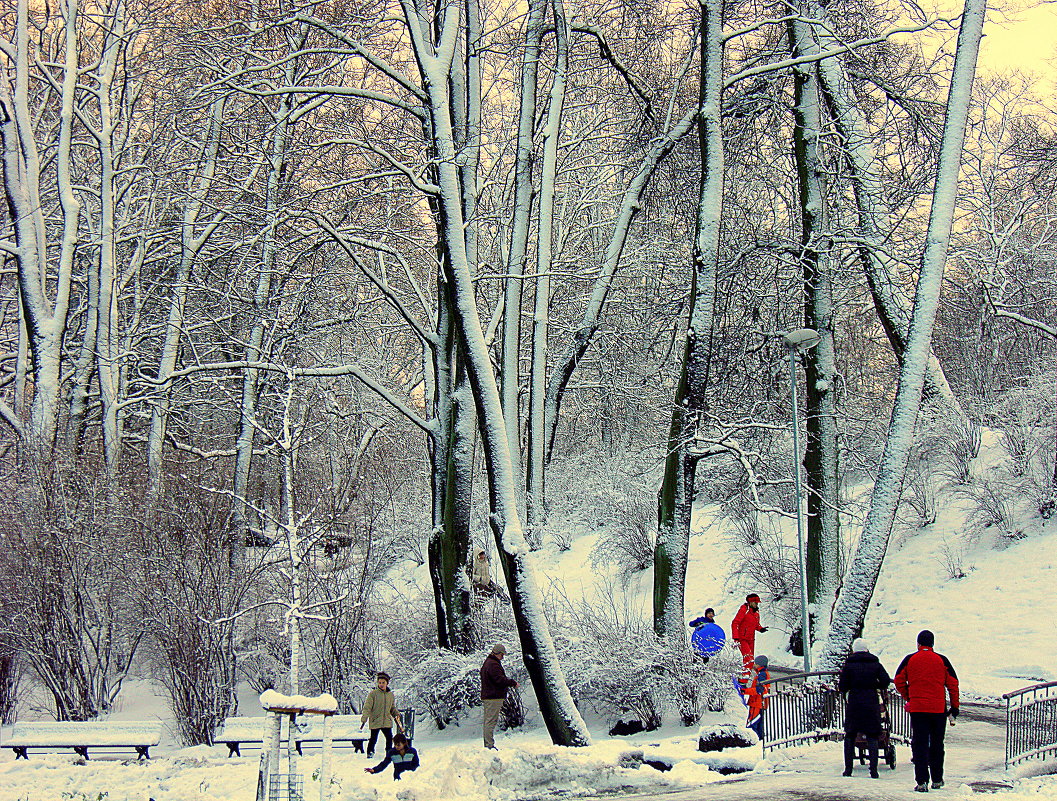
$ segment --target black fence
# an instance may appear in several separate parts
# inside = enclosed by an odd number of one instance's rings
[[[1005,764],[1006,768],[1029,759],[1046,759],[1057,752],[1057,682],[1049,682],[1028,687],[1003,695],[1006,705],[1006,737]]]
[[[769,704],[763,715],[763,751],[825,740],[842,739],[844,732],[845,698],[836,690],[839,673],[831,671],[798,673],[769,680]],[[887,712],[885,728],[889,741],[910,744],[910,720],[902,699],[896,693],[889,691],[884,699]]]

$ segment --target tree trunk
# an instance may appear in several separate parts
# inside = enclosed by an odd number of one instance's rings
[[[553,239],[554,235],[554,206],[558,147],[562,126],[568,65],[568,30],[562,0],[552,0],[555,32],[556,61],[550,94],[549,107],[544,135],[539,208],[537,273],[534,304],[526,469],[526,509],[529,542],[537,549],[542,543],[542,532],[545,521],[546,409],[547,363]]]
[[[658,499],[658,526],[654,559],[653,615],[655,632],[661,637],[680,637],[683,632],[685,578],[694,492],[694,474],[698,457],[693,452],[694,435],[701,415],[707,410],[707,392],[710,380],[711,339],[714,326],[717,272],[723,199],[724,161],[721,116],[723,83],[722,0],[702,0],[700,21],[701,69],[698,123],[701,176],[693,257],[689,327],[672,417],[664,477]]]
[[[858,213],[862,243],[857,250],[881,324],[901,365],[907,348],[911,312],[910,303],[900,290],[899,269],[884,253],[884,242],[889,228],[879,163],[870,139],[869,125],[858,104],[839,56],[819,61],[818,74],[822,93],[830,108],[835,125],[845,144]],[[956,414],[964,416],[961,406],[950,387],[938,359],[930,352],[926,376],[925,392],[928,396],[941,399]],[[826,25],[812,27],[823,50],[840,46],[824,5],[813,2],[808,5],[811,17],[825,21]]]
[[[514,194],[511,235],[506,270],[509,277],[503,286],[505,294],[501,370],[502,400],[510,452],[516,472],[520,473],[520,435],[519,418],[521,313],[523,290],[522,276],[525,268],[532,209],[533,137],[535,126],[538,71],[547,0],[529,0],[520,81],[520,106],[514,174]]]
[[[459,336],[465,352],[468,376],[477,408],[490,490],[491,512],[490,521],[510,591],[512,609],[517,626],[524,663],[535,690],[541,713],[554,743],[565,745],[587,745],[590,741],[586,725],[571,699],[543,610],[543,604],[529,560],[530,556],[517,504],[518,477],[514,469],[504,411],[477,307],[473,268],[467,259],[460,174],[458,169],[448,81],[460,31],[458,7],[449,5],[443,9],[438,40],[434,44],[433,26],[409,0],[402,2],[414,51],[428,96],[433,144],[436,150],[439,217],[444,248],[450,259],[455,318]]]
[[[870,508],[858,546],[833,614],[832,624],[821,662],[821,669],[836,669],[848,653],[852,640],[861,633],[887,548],[905,476],[930,355],[931,339],[941,288],[957,193],[959,169],[973,81],[986,9],[986,0],[966,0],[955,57],[932,205],[909,331],[884,453],[872,495]]]
[[[837,378],[830,266],[832,257],[830,231],[826,206],[825,169],[822,152],[822,118],[816,63],[803,63],[794,68],[794,157],[797,167],[801,238],[800,258],[805,290],[805,326],[818,331],[819,343],[804,354],[806,378],[806,439],[803,460],[807,490],[807,529],[806,552],[808,602],[816,616],[820,605],[833,599],[841,574],[841,553],[839,529],[839,476],[835,394]],[[798,19],[788,23],[793,58],[818,54],[817,45],[811,36],[808,24]]]
[[[22,311],[33,364],[33,392],[27,438],[32,449],[48,452],[55,446],[60,392],[62,348],[66,330],[74,255],[77,248],[81,208],[73,190],[72,161],[74,103],[78,76],[78,8],[76,0],[68,0],[65,9],[65,58],[59,118],[59,141],[55,164],[55,177],[63,220],[62,239],[54,272],[50,274],[48,234],[40,188],[44,174],[35,138],[36,127],[29,99],[31,53],[29,45],[29,0],[18,0],[15,12],[14,86],[0,80],[0,137],[3,143],[4,186],[15,235],[15,259]]]

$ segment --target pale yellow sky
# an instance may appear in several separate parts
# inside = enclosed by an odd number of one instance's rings
[[[980,64],[982,68],[1000,70],[1015,69],[1052,75],[1057,64],[1057,2],[1041,3],[1026,3],[1006,0],[989,9],[984,38],[981,48]]]

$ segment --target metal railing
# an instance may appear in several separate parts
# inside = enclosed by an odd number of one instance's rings
[[[1057,752],[1057,682],[1048,682],[1020,689],[1002,696],[1006,703],[1006,735],[1005,764],[1006,768],[1029,759],[1045,759]]]
[[[772,679],[767,683],[770,689],[768,707],[763,714],[763,751],[811,742],[844,738],[845,696],[837,690],[838,671],[820,671],[808,673],[799,673]],[[901,698],[895,693],[887,692],[884,699],[887,712],[887,732],[891,741],[910,744],[910,719]]]

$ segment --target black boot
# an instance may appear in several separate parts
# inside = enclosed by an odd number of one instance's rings
[[[842,775],[849,778],[852,774],[854,759],[855,743],[856,733],[850,733],[846,732],[844,739],[844,763],[845,767]]]
[[[877,737],[867,738],[867,743],[869,754],[870,778],[879,778],[878,768],[879,752],[879,745]]]

